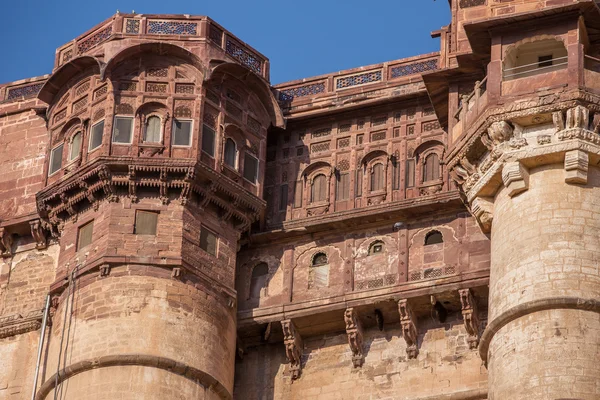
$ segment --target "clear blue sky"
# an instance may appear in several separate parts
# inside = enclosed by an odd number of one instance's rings
[[[97,1],[67,0],[0,0],[0,13],[3,17],[0,26],[0,37],[4,38],[0,66],[0,83],[51,73],[56,48],[78,36],[115,13],[118,8],[121,12],[189,14],[209,16],[268,57],[271,62],[271,80],[273,84],[439,50],[439,39],[430,39],[430,32],[448,24],[451,19],[447,0],[395,0],[373,1],[343,0],[211,0],[101,0]]]

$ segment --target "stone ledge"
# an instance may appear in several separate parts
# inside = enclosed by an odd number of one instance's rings
[[[2,339],[37,330],[42,326],[43,310],[35,310],[27,313],[24,318],[21,314],[16,314],[0,318],[0,339]]]

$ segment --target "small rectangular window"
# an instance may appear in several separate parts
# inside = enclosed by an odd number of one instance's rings
[[[134,233],[140,235],[156,235],[158,218],[159,213],[157,212],[137,210],[136,212],[135,221]]]
[[[203,124],[202,137],[202,151],[213,157],[214,157],[215,137],[215,132],[212,128],[205,124]]]
[[[213,256],[217,256],[217,236],[209,230],[203,226],[202,226],[200,234],[200,248]]]
[[[132,141],[133,119],[132,117],[115,117],[115,120],[112,139],[113,143],[119,143],[130,144]]]
[[[244,168],[243,175],[245,179],[252,183],[256,183],[258,176],[258,159],[246,152],[244,159]]]
[[[191,146],[192,121],[185,121],[174,119],[173,124],[173,146]]]
[[[102,120],[92,126],[91,133],[89,141],[89,149],[90,151],[95,149],[101,146],[102,145],[104,126],[104,120]]]
[[[71,143],[69,155],[69,161],[71,161],[79,157],[80,156],[81,148],[82,134],[83,133],[79,132],[73,136]]]
[[[362,167],[358,167],[360,168],[356,170],[356,179],[355,186],[356,184],[355,192],[355,196],[358,197],[362,196],[363,173]]]
[[[547,67],[552,66],[553,64],[552,55],[546,55],[542,56],[539,56],[538,59],[538,68]]]
[[[294,208],[300,208],[302,207],[303,187],[303,183],[301,180],[297,180],[295,185],[294,202]]]
[[[336,195],[336,200],[347,200],[349,197],[350,187],[350,174],[344,173],[338,176]]]
[[[288,185],[286,184],[282,184],[280,188],[280,199],[279,210],[281,211],[285,211],[287,207],[288,199]]]
[[[415,185],[415,159],[411,159],[406,161],[406,186],[407,188],[414,187]]]
[[[91,244],[92,243],[93,227],[93,221],[91,221],[86,224],[81,226],[78,230],[77,251]]]
[[[51,175],[61,169],[62,166],[63,150],[64,145],[62,144],[52,150],[51,153],[49,169],[49,175]]]

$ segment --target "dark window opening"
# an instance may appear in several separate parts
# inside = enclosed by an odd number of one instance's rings
[[[443,237],[440,231],[431,231],[426,235],[425,240],[425,245],[431,245],[436,244],[443,243]]]
[[[250,285],[250,294],[249,298],[257,299],[260,298],[261,290],[266,286],[268,274],[268,265],[265,263],[260,263],[253,268],[252,273]]]
[[[202,134],[202,151],[206,153],[212,157],[214,157],[215,134],[215,131],[210,127],[204,124]]]
[[[548,67],[553,65],[553,59],[552,55],[545,55],[543,56],[538,56],[538,68]]]
[[[210,254],[216,257],[217,251],[217,236],[213,233],[204,227],[202,227],[200,234],[200,248]]]
[[[92,243],[93,227],[93,221],[91,221],[86,224],[81,226],[78,230],[77,251],[91,244]]]

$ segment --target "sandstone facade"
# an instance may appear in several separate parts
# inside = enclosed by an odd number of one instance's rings
[[[452,0],[449,25],[431,34],[440,38],[441,51],[271,86],[268,59],[209,18],[180,15],[117,14],[57,50],[54,70],[48,75],[0,85],[0,395],[0,399],[132,399],[367,400],[600,399],[599,245],[600,129],[600,8],[590,0]]]

